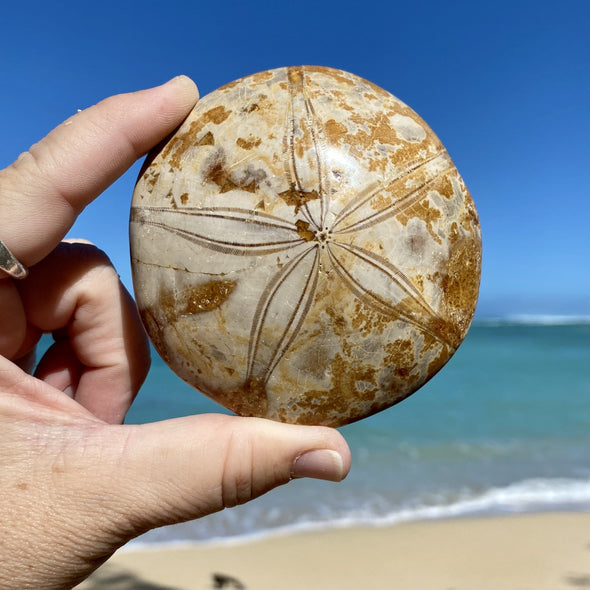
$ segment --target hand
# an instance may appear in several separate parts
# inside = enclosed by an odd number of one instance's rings
[[[160,87],[131,94],[115,96],[71,117],[0,174],[0,239],[31,272],[25,280],[13,280],[0,271],[0,519],[0,589],[64,589],[77,584],[130,539],[154,527],[196,518],[254,498],[294,477],[316,477],[339,482],[350,468],[350,452],[341,436],[330,428],[290,426],[259,419],[212,415],[194,416],[145,425],[122,425],[123,418],[146,375],[149,364],[149,350],[131,297],[126,293],[107,257],[91,244],[60,242],[83,208],[140,157],[178,126],[199,98],[196,88],[189,79],[181,76]],[[39,364],[35,377],[25,372],[38,339],[43,332],[53,332],[56,342]]]

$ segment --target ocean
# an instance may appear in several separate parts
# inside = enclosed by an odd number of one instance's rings
[[[248,504],[221,512],[196,521],[153,530],[134,543],[228,542],[293,531],[358,525],[381,526],[411,520],[556,510],[590,510],[590,322],[588,318],[522,317],[475,320],[464,343],[443,370],[413,396],[384,412],[340,429],[352,448],[353,466],[347,480],[338,484],[309,480],[296,480]],[[197,413],[223,411],[220,407],[176,378],[154,351],[151,372],[128,416],[127,423],[138,423]]]

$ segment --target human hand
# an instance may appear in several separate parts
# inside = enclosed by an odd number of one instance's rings
[[[121,425],[125,415],[149,368],[149,349],[133,303],[106,256],[89,243],[60,243],[81,210],[140,157],[177,127],[197,101],[197,89],[191,81],[181,76],[162,86],[145,91],[112,97],[71,117],[0,174],[0,239],[30,271],[26,279],[17,281],[0,272],[0,589],[68,589],[90,574],[121,545],[150,528],[200,517],[250,500],[295,477],[315,477],[339,482],[350,469],[350,451],[337,431],[328,428],[285,425],[264,420],[217,415],[194,416],[145,425]],[[42,332],[53,332],[56,342],[41,361],[34,377],[24,372]]]

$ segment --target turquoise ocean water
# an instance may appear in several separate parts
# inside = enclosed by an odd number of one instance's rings
[[[384,412],[341,429],[351,447],[354,463],[349,477],[340,484],[303,480],[294,481],[251,503],[192,522],[151,531],[136,542],[149,543],[225,541],[298,530],[361,525],[384,525],[403,521],[457,516],[554,510],[590,509],[590,324],[586,318],[522,317],[505,319],[475,321],[463,345],[442,371],[412,397]],[[220,407],[178,380],[154,352],[152,371],[126,421],[138,423],[197,413],[220,411]]]

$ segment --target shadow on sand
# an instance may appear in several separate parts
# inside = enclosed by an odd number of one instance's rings
[[[123,569],[106,564],[104,565],[74,590],[185,590],[182,588],[159,584],[143,580],[134,574]],[[246,587],[238,580],[234,577],[219,573],[213,573],[211,576],[211,583],[207,588],[214,590],[246,590]]]
[[[74,590],[174,590],[183,590],[183,589],[170,586],[166,586],[142,580],[134,574],[115,568],[104,566],[96,572],[87,580]]]

